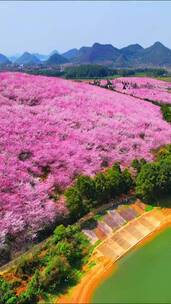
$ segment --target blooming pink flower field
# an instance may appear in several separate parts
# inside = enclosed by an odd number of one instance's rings
[[[38,230],[54,221],[57,217],[66,212],[65,204],[61,201],[55,202],[50,196],[55,187],[65,189],[79,173],[92,175],[101,170],[105,160],[110,165],[116,161],[126,164],[130,163],[132,159],[145,157],[148,161],[152,159],[151,149],[156,148],[171,141],[171,127],[162,117],[159,107],[140,99],[103,89],[83,83],[78,83],[67,80],[37,76],[33,76],[17,73],[0,73],[0,230],[2,235],[9,233],[14,236],[21,234],[28,238],[34,237]]]
[[[122,77],[124,78],[119,78],[112,81],[112,82],[116,87],[117,91],[131,95],[139,98],[148,99],[152,101],[156,101],[162,104],[165,103],[171,104],[171,90],[170,93],[171,87],[171,83],[150,78],[145,77],[139,78],[141,77]]]

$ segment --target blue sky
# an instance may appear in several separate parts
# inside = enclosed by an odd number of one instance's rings
[[[149,46],[156,41],[160,41],[171,48],[171,37],[170,33],[171,25],[171,2],[163,1],[81,1],[4,1],[0,1],[0,35],[1,39],[0,46],[0,53],[8,54],[20,53],[24,51],[46,53],[48,53],[55,49],[62,52],[74,47],[89,46],[95,42],[106,43],[110,43],[119,48],[134,43],[138,43],[145,47]]]

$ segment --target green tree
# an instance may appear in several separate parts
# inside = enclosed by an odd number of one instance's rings
[[[139,174],[138,175],[136,182],[136,194],[144,199],[153,199],[153,200],[166,193],[170,193],[171,191],[171,161],[170,157],[165,159],[161,159],[163,160],[157,162],[149,163],[143,166]]]
[[[159,169],[158,165],[155,164],[157,163],[148,163],[142,167],[142,169],[138,175],[136,182],[136,192],[137,196],[142,198],[146,200],[154,199],[158,191],[157,186],[157,177],[159,173]]]
[[[7,300],[6,304],[17,304],[18,302],[18,300],[16,296],[13,296]]]
[[[82,198],[77,188],[73,186],[73,187],[68,188],[65,192],[66,202],[68,208],[72,217],[72,218],[77,219],[79,218],[86,213],[86,210],[84,205],[83,202]]]
[[[42,283],[42,280],[40,274],[38,270],[36,270],[29,283],[28,284],[27,290],[20,295],[19,298],[18,303],[21,304],[28,304],[32,303],[33,304],[37,304],[38,302],[39,295],[42,293],[41,287]]]
[[[76,185],[76,186],[83,200],[84,199],[93,200],[95,197],[95,183],[93,179],[91,177],[83,175],[81,175],[77,178]]]
[[[159,190],[161,194],[171,192],[171,159],[169,158],[167,158],[159,162],[159,173],[157,177],[157,187]]]
[[[161,109],[163,116],[163,117],[167,122],[171,122],[171,106],[169,105],[161,105]]]
[[[103,173],[97,173],[94,180],[95,181],[96,193],[96,197],[98,202],[101,203],[103,202],[104,203],[108,201],[110,196],[109,194],[110,186],[107,178],[105,174]]]
[[[157,153],[157,160],[159,161],[166,158],[170,158],[171,156],[171,145],[167,145],[167,146],[160,148],[160,149]]]
[[[17,300],[17,298],[12,288],[12,285],[6,281],[2,278],[2,280],[0,277],[0,303],[3,304],[14,304],[18,303]]]
[[[58,226],[57,226],[53,233],[53,238],[52,236],[53,242],[54,242],[56,243],[66,238],[67,235],[65,226],[62,224]]]
[[[22,257],[17,265],[16,270],[16,274],[17,274],[24,277],[24,276],[28,276],[32,274],[38,266],[40,262],[38,255],[34,255],[30,254],[31,255],[24,256]]]
[[[94,78],[105,77],[109,75],[113,75],[113,71],[110,69],[106,67],[99,65],[94,65],[90,64],[92,65],[81,65],[73,67],[67,67],[64,72],[66,78]]]
[[[125,169],[122,174],[123,183],[122,186],[122,191],[123,193],[127,193],[133,186],[134,184],[131,174],[128,169]]]
[[[50,260],[46,268],[45,269],[43,276],[43,283],[44,289],[47,289],[52,286],[56,288],[65,283],[70,278],[71,268],[66,258],[62,256],[59,256],[57,255]]]
[[[146,160],[142,158],[143,159],[137,160],[139,159],[134,159],[131,164],[131,165],[135,170],[136,168],[136,170],[138,174],[141,170],[142,166],[146,164]]]
[[[60,241],[57,245],[56,248],[56,252],[60,255],[65,256],[71,265],[76,261],[76,259],[80,257],[80,250],[79,246],[73,246],[77,244],[74,242],[70,242],[67,240],[62,240],[64,241]],[[77,248],[77,250],[74,249]]]
[[[109,187],[109,194],[111,198],[112,198],[121,193],[122,191],[122,175],[118,167],[112,166],[114,167],[109,168],[106,173],[106,177]]]

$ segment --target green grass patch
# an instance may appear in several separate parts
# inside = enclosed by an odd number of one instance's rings
[[[157,79],[162,80],[167,82],[171,82],[171,76],[165,76],[167,77],[162,76],[164,77],[157,77]]]
[[[163,117],[167,122],[171,122],[171,106],[169,105],[161,105],[161,109],[163,116]]]
[[[104,213],[103,215],[101,214],[96,214],[93,218],[97,221],[102,221],[103,219]]]
[[[101,243],[101,240],[97,240],[90,248],[89,253],[90,255],[96,247]]]
[[[154,206],[150,205],[149,205],[145,208],[145,212],[146,210],[147,212],[153,210]]]
[[[84,271],[83,271],[76,269],[74,272],[78,280],[80,280],[84,274]]]
[[[96,265],[96,261],[92,261],[88,264],[88,268],[91,269]]]

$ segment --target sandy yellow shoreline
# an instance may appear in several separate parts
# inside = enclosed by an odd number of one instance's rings
[[[69,303],[73,304],[78,303],[90,303],[95,290],[98,286],[101,283],[112,274],[114,270],[117,266],[116,261],[126,254],[129,251],[135,247],[142,246],[154,238],[166,228],[171,225],[171,211],[168,209],[153,209],[152,211],[145,213],[138,218],[128,223],[103,241],[96,249],[91,259],[91,260],[96,261],[96,265],[90,270],[87,270],[85,274],[78,285],[72,288],[69,293],[60,297],[55,303],[61,303],[59,304]],[[132,226],[132,232],[138,224],[141,218],[145,220],[148,218],[152,223],[156,223],[155,227],[150,231],[146,230],[146,234],[135,243],[135,242],[128,248],[123,250],[119,255],[112,258],[112,253],[107,254],[103,253],[103,245],[105,248],[108,244],[108,242],[112,245],[111,239],[114,237],[123,236],[125,232],[128,238],[127,229],[130,233],[131,224]],[[120,247],[114,246],[116,253],[118,247],[118,255]]]

